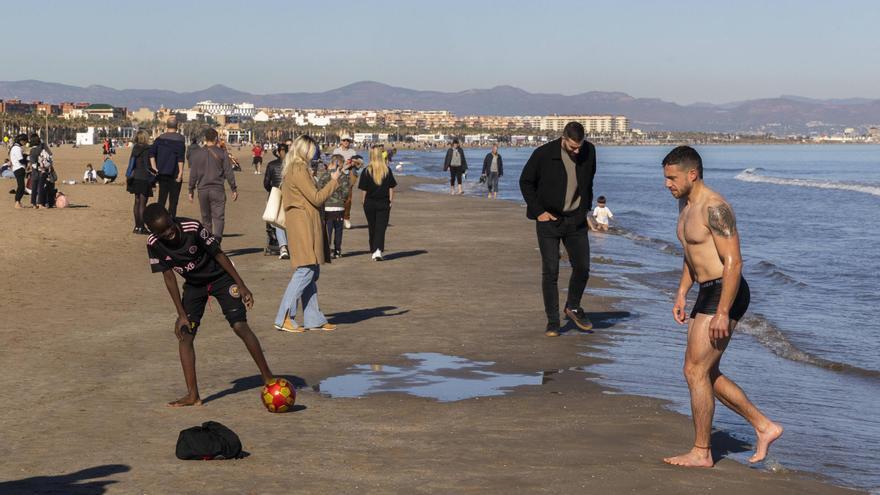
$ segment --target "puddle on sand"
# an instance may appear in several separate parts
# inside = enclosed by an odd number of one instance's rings
[[[543,372],[524,374],[502,373],[487,370],[494,362],[478,362],[459,357],[435,353],[408,353],[403,356],[413,363],[409,366],[365,365],[354,365],[348,374],[328,378],[320,382],[316,390],[331,397],[355,398],[378,393],[396,392],[448,402],[480,397],[506,395],[514,387],[529,385],[542,385]]]

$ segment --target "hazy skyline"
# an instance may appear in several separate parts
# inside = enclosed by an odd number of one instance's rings
[[[621,91],[637,97],[654,97],[685,104],[702,101],[720,103],[788,94],[816,98],[880,97],[880,67],[875,62],[880,42],[874,31],[880,23],[880,4],[860,0],[839,3],[780,1],[768,6],[751,0],[727,4],[691,1],[669,3],[634,1],[618,4],[548,0],[539,4],[520,0],[501,2],[452,0],[442,4],[386,1],[365,2],[341,1],[304,6],[277,1],[244,3],[215,0],[209,10],[196,3],[159,0],[145,4],[106,4],[84,0],[77,3],[34,1],[21,5],[19,22],[4,24],[5,39],[19,49],[0,64],[0,80],[34,79],[84,86],[96,84],[122,89],[163,89],[192,92],[218,83],[251,93],[320,92],[367,79],[405,88],[451,92],[509,84],[531,92],[574,94],[589,91]],[[25,19],[39,19],[43,27]]]

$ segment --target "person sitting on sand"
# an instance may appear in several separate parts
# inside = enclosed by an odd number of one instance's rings
[[[679,204],[677,234],[684,250],[684,261],[676,298],[672,311],[675,321],[680,324],[688,323],[687,346],[685,354],[684,372],[690,392],[695,434],[694,446],[687,453],[663,459],[666,463],[686,467],[712,467],[714,463],[710,444],[715,398],[748,421],[755,430],[757,438],[754,455],[749,458],[750,464],[764,460],[771,444],[783,435],[783,428],[766,417],[734,382],[720,371],[719,364],[733,331],[746,312],[750,301],[749,287],[742,275],[742,260],[739,237],[733,210],[723,197],[703,183],[703,162],[697,151],[688,146],[679,146],[671,151],[662,162],[666,186]],[[700,289],[689,319],[685,312],[687,293],[696,281]]]
[[[611,210],[607,208],[605,196],[600,196],[597,200],[597,205],[592,212],[592,216],[596,222],[594,230],[603,231],[609,231],[609,219],[614,217]]]
[[[115,164],[108,155],[102,165],[102,169],[97,172],[98,177],[102,179],[104,184],[111,183],[115,181],[118,175],[118,170]]]
[[[84,183],[96,183],[98,179],[97,171],[94,170],[92,164],[87,164],[87,168],[84,173],[83,178]]]
[[[196,378],[194,340],[209,297],[213,296],[217,301],[224,315],[238,337],[242,340],[258,367],[263,380],[267,383],[272,377],[259,342],[247,323],[247,310],[253,306],[253,296],[226,255],[220,248],[218,240],[198,221],[180,217],[173,220],[166,208],[156,202],[147,206],[142,220],[152,233],[147,240],[147,250],[152,273],[162,273],[167,290],[177,311],[178,317],[175,323],[174,332],[179,342],[179,352],[187,389],[187,395],[168,404],[173,407],[201,405]],[[184,280],[182,299],[177,283],[175,273],[179,273]]]

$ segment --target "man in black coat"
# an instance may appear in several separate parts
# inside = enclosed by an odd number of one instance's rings
[[[592,324],[580,305],[589,275],[589,244],[586,221],[586,215],[590,210],[593,197],[593,180],[596,169],[596,159],[595,146],[584,139],[585,135],[584,127],[579,122],[569,122],[564,128],[562,137],[537,148],[526,163],[520,178],[520,188],[527,205],[527,217],[535,220],[539,247],[542,259],[542,288],[544,304],[548,322],[544,335],[550,337],[558,337],[560,328],[558,285],[559,259],[559,242],[563,243],[568,253],[572,270],[564,313],[581,331],[590,331]]]
[[[464,153],[457,138],[452,141],[452,146],[448,149],[445,157],[443,171],[450,171],[450,194],[455,194],[455,183],[458,182],[458,194],[463,194],[462,178],[467,169],[467,164]]]

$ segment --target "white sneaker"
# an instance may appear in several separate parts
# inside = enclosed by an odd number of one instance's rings
[[[373,261],[375,261],[382,256],[380,250],[377,249],[376,251],[372,253],[371,257]]]
[[[344,228],[347,229],[351,229],[351,224],[350,220],[346,219],[345,221],[344,219]]]

